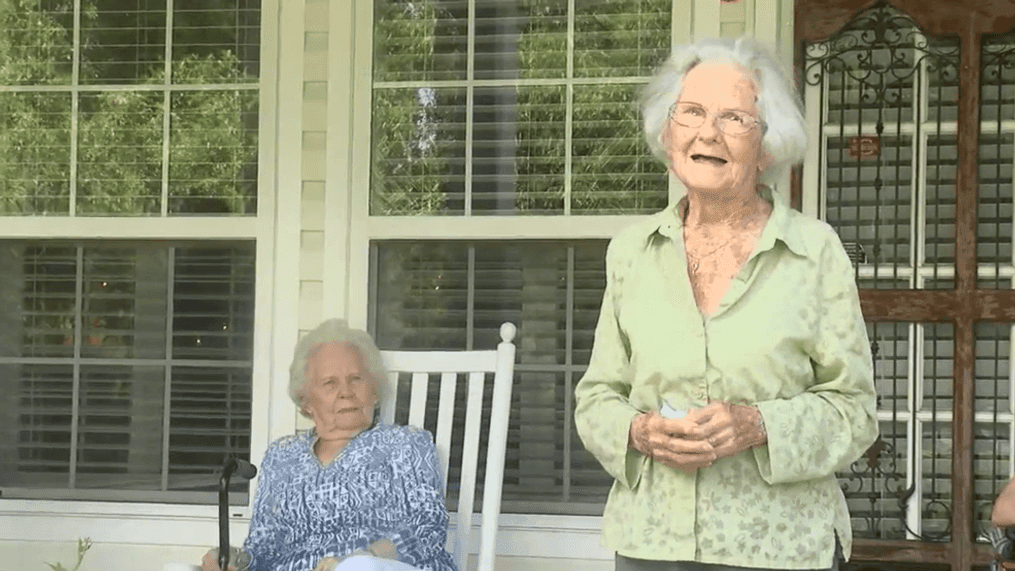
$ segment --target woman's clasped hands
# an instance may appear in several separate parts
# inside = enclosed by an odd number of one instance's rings
[[[704,407],[688,411],[685,417],[680,419],[666,419],[655,410],[637,415],[631,422],[628,445],[646,456],[665,465],[693,474],[697,469],[711,466],[717,459],[730,456],[765,443],[767,439],[758,409],[752,406],[713,401]]]

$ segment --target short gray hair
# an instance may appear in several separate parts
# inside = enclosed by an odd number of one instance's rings
[[[773,160],[758,181],[772,187],[789,167],[802,161],[807,145],[807,137],[801,102],[790,75],[765,46],[748,36],[734,40],[725,38],[705,38],[691,44],[678,46],[644,89],[641,102],[646,140],[653,153],[668,164],[669,160],[662,140],[668,125],[671,107],[680,95],[684,78],[689,70],[701,63],[724,63],[746,70],[754,81],[757,92],[757,104],[760,117],[768,126],[761,143]]]
[[[365,331],[350,328],[345,320],[336,318],[324,321],[298,341],[295,348],[293,360],[290,367],[290,377],[288,389],[290,397],[303,415],[303,391],[306,381],[306,366],[324,343],[346,343],[353,347],[359,356],[361,366],[365,367],[377,394],[379,405],[387,395],[387,373],[379,350],[370,335]]]

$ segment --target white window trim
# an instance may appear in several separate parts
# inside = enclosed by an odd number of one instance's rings
[[[302,61],[303,3],[262,0],[258,154],[258,211],[254,217],[219,218],[183,217],[145,219],[104,217],[0,217],[3,239],[256,239],[255,329],[253,335],[251,459],[259,463],[274,434],[293,432],[295,412],[289,403],[285,378],[295,339],[295,308],[298,302],[298,281],[289,257],[276,256],[276,246],[290,247],[295,233],[295,251],[299,251],[299,184],[282,185],[279,181],[299,179],[300,146],[291,144],[293,125],[299,142],[299,122],[286,119],[299,112],[302,75],[301,66],[279,66],[282,49],[298,52],[296,61]],[[125,543],[203,545],[213,541],[216,531],[209,535],[201,523],[206,520],[217,531],[217,505],[0,499],[0,528],[10,531],[4,539],[16,541],[69,541],[81,537]],[[232,525],[236,534],[249,518],[253,497],[251,493],[247,506],[231,506],[230,511],[237,516]],[[292,342],[286,345],[284,334],[291,331]],[[293,163],[297,177],[292,178]]]

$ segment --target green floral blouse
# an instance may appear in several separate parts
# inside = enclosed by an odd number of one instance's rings
[[[837,535],[847,558],[852,544],[849,511],[833,473],[859,458],[877,437],[872,360],[851,264],[835,232],[826,224],[787,208],[765,190],[762,195],[773,204],[773,211],[754,250],[711,317],[704,318],[696,306],[687,272],[681,216],[687,200],[628,228],[612,240],[607,253],[607,283],[588,370],[576,387],[576,427],[585,446],[615,479],[603,514],[602,544],[624,556],[653,560],[689,560],[717,564],[786,569],[814,569],[831,567]],[[715,462],[691,475],[652,461],[627,446],[630,421],[638,413],[660,408],[665,400],[678,409],[702,408],[710,399],[758,405],[768,431],[768,444]]]

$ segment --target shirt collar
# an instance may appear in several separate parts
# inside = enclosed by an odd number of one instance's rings
[[[771,204],[773,208],[772,213],[760,238],[762,251],[771,248],[776,240],[781,241],[794,253],[800,256],[809,256],[813,253],[808,249],[807,244],[801,235],[798,225],[794,223],[792,214],[789,208],[780,201],[775,199],[771,187],[761,186],[759,191],[762,197]],[[676,240],[678,236],[682,238],[683,224],[684,215],[688,206],[688,200],[685,195],[677,203],[654,215],[654,220],[648,228],[646,239],[648,241],[657,233],[671,240]]]

